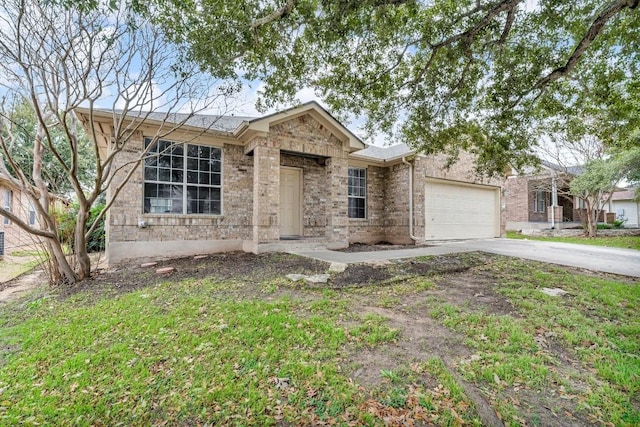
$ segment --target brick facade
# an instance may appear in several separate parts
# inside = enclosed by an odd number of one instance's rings
[[[220,215],[202,214],[152,214],[143,212],[143,166],[138,167],[115,201],[107,216],[108,256],[111,262],[120,262],[132,258],[149,258],[231,250],[262,251],[280,244],[280,176],[282,167],[302,170],[302,239],[320,240],[327,248],[340,248],[354,242],[374,243],[384,241],[395,243],[412,243],[408,228],[412,220],[414,236],[425,236],[425,179],[429,177],[500,186],[498,181],[482,182],[470,175],[473,165],[471,156],[462,154],[460,161],[447,170],[443,168],[445,160],[442,156],[410,156],[411,166],[399,159],[389,163],[372,161],[366,162],[352,158],[350,153],[358,150],[334,122],[311,111],[307,114],[277,115],[268,126],[261,124],[246,137],[210,134],[188,141],[194,144],[215,146],[222,150],[222,211]],[[348,170],[350,166],[366,168],[366,219],[355,219],[348,216]],[[119,167],[134,162],[141,152],[144,138],[152,135],[139,133],[119,159]],[[413,173],[413,217],[409,211],[409,173]],[[107,196],[112,197],[129,165],[114,181]],[[166,140],[181,142],[179,135],[174,138],[169,135]]]
[[[10,254],[15,251],[39,249],[42,242],[38,237],[25,231],[15,223],[10,221],[6,221],[4,217],[0,217],[0,230],[4,235],[4,254]],[[5,209],[5,198],[9,197],[10,211],[19,218],[28,224],[30,216],[30,209],[29,196],[18,189],[14,189],[0,184],[0,209]],[[39,228],[40,227],[37,214],[35,218],[34,227]]]
[[[548,227],[552,224],[556,227],[561,227],[562,222],[576,222],[581,221],[579,211],[574,209],[574,197],[568,195],[568,183],[569,179],[562,175],[558,178],[557,201],[558,206],[552,209],[552,175],[546,171],[535,175],[516,175],[508,177],[505,182],[505,196],[506,212],[505,223],[509,229],[517,230],[522,229]],[[535,191],[544,191],[545,204],[543,212],[535,208]]]

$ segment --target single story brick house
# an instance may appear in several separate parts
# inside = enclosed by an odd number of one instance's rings
[[[532,169],[519,174],[514,171],[507,178],[504,184],[504,196],[506,208],[506,230],[557,228],[580,225],[585,211],[583,201],[577,197],[568,194],[570,183],[574,176],[582,173],[582,168],[578,166],[565,168],[549,162],[543,161],[537,170]]]
[[[383,148],[366,145],[317,103],[311,102],[278,113],[257,118],[193,116],[178,130],[162,138],[117,197],[106,218],[107,256],[112,264],[132,259],[165,257],[240,250],[257,253],[266,251],[285,250],[306,245],[337,249],[356,242],[371,243],[381,242],[408,243],[434,240],[500,237],[504,231],[501,180],[477,180],[472,173],[473,157],[465,154],[447,171],[444,157],[418,155],[404,144]],[[135,160],[162,123],[151,113],[118,161],[122,165]],[[100,143],[106,148],[110,142],[114,116],[94,112],[93,119],[101,130]],[[78,111],[80,118],[87,127],[88,111]]]

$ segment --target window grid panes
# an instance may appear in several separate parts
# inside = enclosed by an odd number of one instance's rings
[[[546,208],[546,192],[542,191],[534,191],[533,194],[533,211],[535,212],[539,212],[544,213]]]
[[[144,213],[205,214],[217,215],[221,214],[221,185],[222,161],[220,148],[183,143],[176,143],[162,140],[149,150],[149,158],[145,159],[144,168]],[[152,140],[146,139],[145,146],[149,145]]]
[[[366,169],[362,168],[349,168],[348,173],[348,214],[349,218],[359,218],[363,219],[366,218]]]

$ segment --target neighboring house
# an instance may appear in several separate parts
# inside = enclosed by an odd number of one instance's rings
[[[618,191],[614,192],[611,198],[609,211],[616,214],[616,219],[625,220],[623,227],[636,228],[640,227],[640,203],[636,198],[636,193],[637,189],[630,188],[622,191]]]
[[[242,250],[255,253],[311,245],[337,249],[356,242],[373,243],[384,241],[395,243],[431,240],[498,237],[502,235],[501,180],[478,181],[473,178],[471,156],[465,155],[447,171],[443,157],[418,155],[404,144],[387,148],[369,147],[314,101],[285,111],[259,118],[198,116],[190,118],[181,129],[165,137],[153,151],[158,156],[146,160],[135,172],[108,212],[106,220],[107,257],[112,264],[135,258],[154,258]],[[161,124],[160,114],[146,118],[144,127],[118,161],[122,165],[134,161]],[[106,147],[112,138],[113,114],[94,112],[94,118],[102,132],[100,144]],[[79,114],[86,127],[89,114],[81,109]],[[173,115],[171,119],[178,121],[185,116]],[[113,186],[106,196],[111,201]]]
[[[505,180],[506,230],[514,230],[544,228],[559,228],[578,225],[582,222],[586,211],[582,200],[568,194],[569,185],[573,177],[582,173],[582,168],[578,166],[564,168],[549,162],[543,161],[538,169],[529,171],[519,175],[514,172]],[[603,221],[603,213],[599,219]]]
[[[19,188],[11,183],[4,175],[0,174],[0,208],[10,211],[30,225],[38,226],[38,217],[35,209],[26,194],[22,192]],[[0,241],[0,246],[4,246],[0,254],[9,254],[17,250],[22,250],[31,247],[38,242],[37,238],[25,231],[6,217],[0,217]]]

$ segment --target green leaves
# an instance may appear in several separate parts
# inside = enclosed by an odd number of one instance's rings
[[[479,155],[478,171],[488,174],[500,174],[508,164],[520,165],[531,162],[539,135],[552,132],[594,133],[609,143],[622,143],[640,115],[628,113],[637,95],[633,76],[637,75],[640,14],[625,3],[606,3],[595,0],[538,2],[534,7],[517,0],[408,2],[365,0],[360,2],[300,0],[286,13],[278,14],[288,4],[282,0],[225,2],[204,0],[199,8],[192,3],[173,2],[170,7],[159,6],[157,20],[172,29],[174,36],[188,44],[192,56],[217,76],[263,80],[264,90],[260,105],[267,107],[290,100],[297,90],[311,86],[319,92],[333,110],[367,116],[369,134],[387,133],[392,140],[400,139],[425,152],[446,151],[455,156],[458,149],[467,149]],[[586,117],[592,117],[597,126],[579,127]]]

